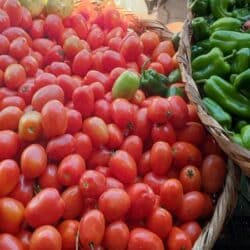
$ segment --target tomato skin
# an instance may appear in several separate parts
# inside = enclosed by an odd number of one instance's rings
[[[7,233],[16,234],[20,229],[21,224],[23,220],[24,212],[24,207],[22,203],[12,198],[5,197],[0,199],[0,216],[1,220],[0,231],[4,233]]]
[[[82,194],[84,198],[89,198],[98,199],[101,194],[105,191],[106,187],[106,180],[105,176],[101,173],[96,171],[97,170],[86,170],[82,175],[79,182],[79,187]]]
[[[143,182],[149,186],[153,190],[155,194],[159,195],[160,193],[161,185],[166,181],[166,177],[164,176],[159,176],[153,173],[154,172],[150,172],[146,174],[143,179]]]
[[[64,28],[64,29],[60,37],[59,42],[60,45],[64,46],[65,41],[70,37],[73,36],[77,37],[79,40],[79,36],[78,38],[77,35],[74,29],[69,27],[70,28]]]
[[[76,56],[77,53],[84,49],[84,45],[79,38],[75,35],[71,35],[64,40],[63,47],[64,52],[67,58],[72,59]]]
[[[92,50],[94,50],[100,47],[104,44],[105,36],[103,30],[99,28],[95,28],[93,29],[89,32],[87,37],[87,41],[90,46]]]
[[[149,64],[147,68],[148,69],[152,69],[161,74],[165,74],[165,70],[163,66],[160,62],[153,62]]]
[[[80,221],[79,232],[79,236],[80,242],[85,249],[91,249],[90,244],[96,247],[100,245],[103,239],[105,230],[105,222],[104,215],[98,210],[93,209],[88,212],[84,215]],[[99,228],[98,229],[98,230],[95,229]]]
[[[80,132],[74,135],[75,141],[75,152],[83,157],[84,160],[87,160],[89,157],[91,153],[93,148],[92,143],[89,136],[84,134]]]
[[[44,25],[45,35],[51,39],[52,40],[56,39],[55,40],[59,39],[60,36],[64,28],[63,25],[62,21],[60,17],[54,14],[50,14],[46,16]]]
[[[167,179],[162,185],[160,191],[160,201],[161,205],[165,208],[170,212],[175,215],[182,205],[183,197],[183,188],[180,181],[177,179]]]
[[[150,151],[147,151],[143,153],[139,162],[137,166],[138,174],[143,177],[144,176],[151,171],[150,158]]]
[[[20,202],[25,206],[26,206],[28,202],[32,199],[33,195],[33,187],[34,183],[33,180],[30,180],[24,177],[24,175],[20,175],[19,178],[17,185],[15,187],[9,195],[9,197],[10,197]]]
[[[111,72],[114,68],[120,67],[125,68],[126,64],[125,60],[121,54],[117,52],[110,50],[108,50],[104,52],[102,59],[103,66],[105,71],[107,72]]]
[[[1,32],[10,27],[10,19],[6,11],[4,11],[1,7],[0,14],[1,17],[0,22],[0,30]]]
[[[193,166],[187,166],[183,168],[180,173],[179,179],[182,184],[184,193],[186,193],[192,191],[200,191],[202,182],[201,179],[201,174],[198,168],[197,168]]]
[[[29,46],[27,40],[23,37],[19,37],[15,39],[10,43],[9,52],[10,56],[11,56],[16,59],[19,60],[28,55],[29,53]]]
[[[88,29],[86,21],[84,17],[80,14],[76,14],[72,15],[70,19],[71,23],[71,27],[75,30],[77,34],[81,39],[85,39],[87,37]]]
[[[166,123],[161,125],[157,124],[154,124],[152,130],[151,135],[153,142],[162,141],[169,143],[171,145],[176,142],[176,134],[174,129],[170,122],[166,122]]]
[[[63,105],[62,103],[57,100],[51,100],[44,105],[41,112],[42,118],[42,124],[44,133],[47,138],[51,138],[52,137],[61,135],[65,133],[67,128],[67,113],[66,109]],[[51,126],[52,121],[53,122],[53,126]]]
[[[120,221],[116,221],[108,225],[105,230],[104,240],[104,244],[107,249],[111,250],[115,250],[117,249],[122,250],[126,250],[127,248],[129,237],[129,230],[127,226],[124,222]]]
[[[124,189],[124,187],[123,183],[122,183],[116,179],[111,177],[107,177],[106,180],[106,190],[114,188],[117,188]]]
[[[22,244],[19,239],[12,235],[10,234],[4,233],[0,235],[0,249],[11,250],[23,250]]]
[[[135,228],[130,232],[130,236],[128,244],[128,250],[135,250],[139,249],[150,250],[154,249],[155,250],[164,250],[164,246],[162,241],[159,236],[158,236],[154,233],[144,228]]]
[[[65,204],[61,197],[60,196],[59,192],[54,188],[45,188],[35,196],[33,198],[28,204],[25,209],[25,218],[28,224],[35,228],[39,227],[39,226],[52,224],[56,222],[60,219],[63,214],[65,208]],[[40,216],[43,214],[47,214],[47,216]]]
[[[48,143],[46,149],[47,155],[49,159],[58,161],[71,154],[75,151],[75,139],[72,135],[68,134],[63,134],[65,135],[58,136],[54,138],[51,139]]]
[[[61,197],[65,204],[65,207],[63,215],[62,214],[63,219],[67,220],[70,219],[74,219],[80,216],[83,210],[84,206],[84,202],[83,197],[81,191],[78,186],[69,186],[61,195]]]
[[[211,217],[214,211],[214,206],[213,202],[212,197],[207,194],[203,193],[204,199],[205,200],[203,210],[201,217],[202,218],[203,218],[207,219]]]
[[[74,250],[76,245],[75,241],[79,226],[79,221],[75,220],[64,220],[57,228],[57,229],[60,234],[62,238],[62,250]]]
[[[174,166],[180,169],[188,165],[193,165],[197,167],[198,167],[201,165],[202,159],[201,153],[199,149],[195,146],[189,143],[183,142],[177,142],[172,145],[173,158],[174,162]]]
[[[171,231],[167,240],[167,241],[166,245],[167,249],[172,250],[180,250],[184,249],[187,250],[191,250],[192,248],[192,244],[190,239],[186,233],[179,228],[177,227],[173,227]]]
[[[6,87],[7,87],[13,90],[17,90],[25,81],[26,77],[26,73],[22,65],[18,64],[10,64],[6,69],[4,73],[4,79]]]
[[[116,124],[110,123],[112,124],[108,124],[107,127],[109,135],[109,139],[107,145],[108,148],[111,149],[118,149],[121,145],[124,139],[122,132]]]
[[[0,111],[0,130],[11,130],[16,131],[18,127],[19,121],[23,113],[18,107],[12,106],[10,106],[5,108]]]
[[[82,127],[82,118],[81,113],[73,109],[68,109],[67,112],[68,121],[67,124],[67,128],[66,133],[73,134],[74,134],[80,131]]]
[[[10,130],[4,130],[0,131],[0,160],[9,159],[13,159],[16,155],[18,151],[19,147],[19,139],[17,133],[14,132]]]
[[[32,39],[43,38],[44,36],[44,22],[45,24],[44,20],[40,19],[35,19],[34,21],[33,19],[32,25],[30,29],[29,33],[32,38]]]
[[[124,184],[134,183],[137,173],[136,164],[133,158],[126,152],[122,150],[118,150],[112,155],[111,156],[108,165],[110,169],[111,175],[116,178]]]
[[[24,68],[27,75],[27,76],[31,77],[35,76],[36,73],[38,69],[39,65],[37,61],[33,56],[28,55],[24,57],[23,57],[21,61],[20,62],[20,63],[23,67]]]
[[[20,26],[21,27],[25,30],[28,31],[30,30],[32,23],[32,17],[28,9],[22,6],[21,10],[22,16]]]
[[[165,53],[160,53],[157,58],[156,61],[160,63],[163,67],[164,68],[164,72],[165,74],[169,74],[172,70],[173,72],[174,66],[173,61],[171,57],[170,58],[169,54]]]
[[[8,54],[10,42],[9,41],[5,36],[1,35],[0,36],[0,53],[1,55],[6,54]],[[0,14],[1,16],[1,12],[0,10]]]
[[[180,228],[180,229],[184,231],[190,239],[192,243],[192,246],[198,238],[202,231],[201,226],[196,222],[188,222],[186,223],[181,225]]]
[[[98,202],[98,206],[100,210],[103,214],[106,220],[106,221],[111,222],[121,219],[126,215],[129,210],[131,204],[129,196],[125,190],[118,188],[113,188],[105,191],[99,198]]]
[[[102,149],[94,150],[93,150],[89,158],[88,159],[87,163],[88,169],[94,169],[98,166],[108,166],[110,160],[111,154],[111,152],[106,149],[102,148],[104,149],[100,148]]]
[[[55,62],[57,61],[53,62],[45,68],[45,72],[46,71],[50,73],[55,75],[56,76],[63,75],[61,74],[71,75],[71,69],[69,65],[64,62]]]
[[[12,26],[19,26],[20,22],[21,24],[22,17],[22,13],[21,4],[16,0],[6,0],[3,6],[3,11],[4,9],[7,13],[10,19],[10,22]]]
[[[61,250],[62,248],[62,238],[58,231],[57,232],[56,228],[49,225],[44,225],[46,226],[42,226],[36,229],[33,233],[30,240],[30,250],[39,250],[46,249]]]
[[[17,235],[17,237],[20,241],[22,245],[23,249],[24,250],[29,250],[30,240],[32,233],[30,231],[26,230],[21,230]]]
[[[203,161],[201,169],[202,183],[203,188],[205,192],[210,193],[214,193],[219,192],[222,188],[223,187],[227,172],[226,163],[222,157],[214,154],[206,156],[206,157]]]
[[[99,99],[101,100],[97,100],[94,105],[94,112],[93,112],[95,116],[97,116],[102,119],[108,124],[111,123],[111,107],[109,103],[105,100],[103,99]]]
[[[43,147],[39,144],[33,144],[29,146],[22,152],[21,157],[21,164],[20,162],[22,172],[25,177],[30,179],[35,178],[41,175],[45,169],[47,165],[47,156],[45,151]]]
[[[25,106],[26,106],[23,98],[18,96],[8,96],[4,97],[1,101],[0,99],[0,110],[1,110],[9,106],[13,106],[17,107],[22,110],[24,110]]]
[[[146,54],[151,54],[156,47],[157,47],[160,42],[158,35],[154,32],[148,31],[150,32],[144,32],[140,37],[141,40],[143,44],[144,52]]]
[[[172,57],[174,56],[176,52],[173,45],[172,41],[168,40],[164,40],[166,41],[161,41],[154,50],[152,54],[152,59],[155,60],[156,60],[156,59],[161,53],[165,53],[170,54],[168,55]]]
[[[172,228],[172,216],[168,211],[163,208],[161,208],[159,207],[154,210],[147,219],[147,220],[146,224],[148,229],[159,236],[160,238],[164,238],[167,237],[170,232]]]
[[[73,73],[82,77],[84,77],[90,68],[91,68],[92,64],[92,58],[90,52],[85,49],[84,49],[79,52],[78,52],[74,58],[72,65],[72,71]]]
[[[84,118],[90,117],[93,112],[94,108],[94,94],[92,90],[92,89],[87,86],[82,86],[77,88],[76,88],[73,93],[72,98],[73,104],[75,109],[81,113]]]

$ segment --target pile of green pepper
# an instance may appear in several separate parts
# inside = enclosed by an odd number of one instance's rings
[[[206,108],[208,113],[218,121],[224,129],[228,131],[233,141],[250,150],[250,31],[246,29],[244,24],[250,20],[250,0],[194,0],[189,3],[194,17],[192,21],[192,70],[193,78],[201,90],[203,97],[203,103]]]

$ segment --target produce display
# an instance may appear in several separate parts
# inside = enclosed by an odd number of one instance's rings
[[[218,197],[223,188],[227,173],[226,158],[212,137],[207,132],[199,120],[194,106],[188,103],[176,57],[176,49],[171,39],[161,41],[157,34],[148,30],[140,34],[129,30],[126,20],[116,9],[108,6],[96,13],[93,8],[78,8],[68,16],[58,1],[39,1],[0,0],[0,188],[0,250],[72,250],[76,249],[139,250],[190,250],[211,216]],[[212,97],[218,97],[220,93],[236,100],[230,109],[248,118],[247,97],[243,98],[248,74],[236,71],[237,89],[218,76],[211,77],[206,84],[206,93],[213,92]],[[223,61],[223,52],[218,47],[203,58],[196,58],[204,68],[207,62]],[[207,103],[211,108],[220,110],[223,123],[230,129],[231,125],[230,115],[208,99]],[[229,48],[243,49],[250,42],[244,37],[250,34],[239,33],[242,46],[230,42]],[[231,71],[227,62],[221,69],[225,77]],[[219,69],[212,65],[203,73],[207,78],[209,73]],[[242,133],[248,135],[250,130],[248,125],[242,129]],[[219,34],[213,33],[213,39],[219,44]],[[235,69],[239,69],[240,59],[236,60]],[[238,50],[237,58],[246,54]],[[197,75],[202,69],[197,62]],[[232,104],[223,98],[228,107]],[[64,3],[72,1],[59,1]]]
[[[227,131],[232,141],[250,150],[250,89],[249,85],[250,77],[250,0],[233,1],[229,0],[203,0],[201,1],[192,1],[190,6],[194,16],[192,23],[193,41],[192,52],[192,71],[193,77],[201,91],[203,98],[203,103],[207,110],[209,115],[219,122],[222,127]]]

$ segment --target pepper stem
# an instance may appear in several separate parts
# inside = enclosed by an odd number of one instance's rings
[[[237,50],[233,50],[232,54],[228,55],[229,56],[224,57],[224,60],[228,60],[234,57],[237,52]]]

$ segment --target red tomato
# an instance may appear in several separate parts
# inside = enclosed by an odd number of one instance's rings
[[[200,150],[195,146],[189,143],[183,142],[177,142],[172,145],[172,149],[174,162],[174,166],[181,169],[182,168],[188,165],[193,165],[197,167],[199,167],[200,166],[202,162],[202,158]]]
[[[95,147],[99,147],[104,145],[107,143],[108,143],[109,138],[109,134],[107,126],[104,121],[100,118],[96,117],[91,117],[89,118],[88,118],[83,121],[83,133],[87,134],[90,138],[92,142],[92,143]]]
[[[21,26],[24,30],[29,31],[32,25],[32,17],[30,11],[26,8],[22,6],[21,10],[22,16],[21,22],[20,24],[20,28]]]
[[[127,62],[136,61],[143,50],[143,46],[138,36],[134,35],[131,35],[129,36],[122,41],[120,52],[123,57],[124,57]]]
[[[159,195],[160,194],[160,190],[162,185],[166,180],[166,177],[164,176],[159,176],[153,173],[154,172],[151,172],[147,173],[144,177],[143,182],[149,186],[150,186],[150,187],[154,192],[154,193]]]
[[[50,138],[56,136],[61,135],[65,133],[67,128],[67,113],[66,109],[63,105],[62,103],[57,100],[51,100],[44,105],[41,112],[42,116],[42,122],[44,133],[47,138]],[[53,123],[53,126],[50,125]]]
[[[64,28],[62,21],[60,17],[54,14],[50,14],[46,16],[44,25],[45,35],[48,37],[52,40],[57,39],[55,40],[59,39],[60,36]]]
[[[174,56],[176,52],[174,48],[173,43],[171,40],[163,40],[165,41],[161,41],[154,50],[152,55],[152,59],[155,60],[156,60],[156,59],[161,53],[165,53],[170,54],[168,55],[172,57]]]
[[[143,153],[141,157],[137,167],[138,173],[140,176],[144,176],[151,171],[150,158],[150,151],[147,151]]]
[[[44,61],[45,65],[48,65],[54,62],[63,62],[64,60],[64,53],[63,48],[59,45],[54,45],[54,46],[50,48],[47,52],[44,57]]]
[[[86,38],[88,33],[88,29],[86,21],[84,17],[80,14],[75,14],[70,17],[71,23],[71,27],[75,30],[77,34],[81,39],[85,39]]]
[[[183,197],[183,189],[182,185],[180,181],[176,179],[167,179],[162,185],[160,191],[160,202],[163,207],[173,214],[176,214],[182,205]]]
[[[162,241],[159,236],[158,236],[154,233],[144,228],[135,228],[130,232],[130,236],[128,244],[128,250],[137,250],[141,248],[141,249],[148,250],[153,250],[151,249],[158,250],[164,250],[164,246]]]
[[[188,107],[189,119],[190,122],[198,122],[200,121],[199,118],[197,111],[197,109],[195,105],[193,104],[188,104],[187,107]]]
[[[123,189],[124,189],[124,186],[121,182],[116,179],[111,177],[107,177],[106,180],[106,190],[114,188]]]
[[[144,93],[143,91],[139,89],[139,90],[136,91],[133,98],[131,99],[131,103],[132,103],[140,107],[143,102],[145,99],[146,98]]]
[[[107,127],[109,135],[109,139],[107,145],[108,148],[111,149],[118,149],[121,145],[124,139],[122,132],[117,125],[113,124],[108,124]]]
[[[87,160],[92,152],[92,147],[93,149],[92,143],[89,136],[79,132],[80,133],[78,133],[74,135],[75,141],[75,152],[83,157],[83,159]]]
[[[129,209],[131,204],[130,199],[128,195],[125,190],[118,188],[112,188],[114,189],[109,189],[103,193],[100,197],[98,202],[98,206],[100,210],[104,215],[105,219],[109,222],[118,220],[123,218],[127,213]]]
[[[84,117],[88,117],[92,114],[94,107],[94,95],[92,89],[87,86],[83,86],[75,89],[72,96],[72,100],[74,105],[74,108],[81,113]]]
[[[96,171],[102,174],[106,177],[110,176],[110,172],[108,167],[101,166],[97,166],[95,169]]]
[[[70,134],[74,134],[80,131],[82,127],[82,118],[81,113],[73,109],[69,109],[68,111],[67,109],[67,115],[68,119],[67,128],[66,132]]]
[[[10,19],[8,15],[5,10],[0,9],[0,32],[1,32],[10,27]]]
[[[125,184],[133,183],[135,180],[137,173],[136,163],[135,162],[133,158],[127,152],[122,150],[118,150],[112,155],[111,156],[108,165],[110,169],[111,173],[112,176],[116,178],[120,181]]]
[[[24,175],[20,175],[19,178],[18,182],[15,187],[9,195],[12,198],[20,202],[25,206],[26,206],[28,202],[32,199],[33,195],[33,187],[34,183],[33,180],[30,180],[24,177]]]
[[[4,109],[5,108],[11,106],[17,107],[22,110],[24,110],[26,105],[25,104],[24,100],[22,100],[24,99],[18,96],[6,96],[8,97],[4,97],[0,102],[0,110]]]
[[[186,193],[192,191],[200,191],[202,182],[201,181],[201,174],[198,168],[197,168],[193,166],[187,166],[183,168],[180,173],[179,179],[182,184],[184,193]]]
[[[185,222],[192,221],[197,219],[202,215],[205,201],[203,194],[197,191],[193,191],[185,194],[183,198],[182,204],[179,211],[178,212],[178,218],[181,220],[179,221]]]
[[[0,129],[3,130],[12,130],[16,131],[18,128],[19,121],[23,113],[18,107],[12,106],[10,106],[5,108],[0,111]]]
[[[32,39],[43,38],[45,36],[44,33],[44,22],[45,24],[44,20],[40,19],[37,19],[33,20],[29,33],[32,38]]]
[[[161,74],[165,74],[165,69],[163,65],[161,64],[163,63],[157,62],[153,62],[149,64],[147,68],[148,69],[152,69]]]
[[[3,6],[3,10],[7,13],[10,19],[10,22],[12,26],[17,26],[21,23],[22,19],[22,8],[20,2],[17,0],[6,0]]]
[[[168,211],[163,208],[161,208],[159,207],[154,210],[147,219],[147,220],[146,224],[148,229],[159,236],[161,238],[166,238],[170,232],[172,228],[173,221],[172,216]]]
[[[27,40],[23,37],[19,37],[15,39],[10,43],[9,52],[10,56],[11,56],[16,59],[19,60],[28,55],[29,53],[29,46]]]
[[[76,237],[79,227],[79,221],[75,220],[66,220],[59,224],[59,225],[57,228],[57,229],[60,234],[62,238],[62,250],[74,250],[75,248],[76,242]]]
[[[92,60],[91,55],[86,49],[84,49],[79,52],[78,52],[74,58],[72,66],[72,72],[75,74],[82,76],[82,77],[86,75],[86,74],[90,68],[92,64]]]
[[[44,172],[39,176],[38,180],[39,186],[43,189],[51,187],[56,189],[59,190],[61,189],[61,185],[60,184],[57,177],[57,169],[58,169],[56,165],[52,164],[48,164]]]
[[[34,50],[38,52],[42,55],[45,56],[45,55],[50,49],[51,48],[53,47],[55,43],[52,41],[46,38],[38,38],[34,40],[33,41],[33,46],[32,46]]]
[[[116,249],[122,250],[126,250],[127,248],[129,237],[129,230],[127,226],[124,222],[120,221],[116,221],[108,225],[105,230],[104,240],[104,244],[107,249],[112,250],[118,250]]]
[[[84,205],[83,197],[81,191],[78,186],[70,186],[72,187],[68,187],[61,195],[61,197],[65,204],[65,207],[63,215],[62,214],[63,219],[67,220],[68,219],[74,219],[79,217],[83,211]]]
[[[192,245],[193,245],[200,235],[202,231],[201,226],[196,222],[188,222],[186,223],[181,225],[180,227],[181,231],[182,229],[190,239],[192,243]]]
[[[80,51],[84,49],[84,45],[81,41],[80,38],[75,35],[72,35],[65,39],[63,46],[63,50],[65,54],[66,57],[70,59],[73,59]]]
[[[82,218],[80,222],[79,231],[79,237],[81,245],[86,249],[91,249],[91,246],[96,247],[100,245],[103,239],[105,230],[105,221],[103,213],[98,210],[93,209],[86,213]]]
[[[45,70],[50,73],[55,75],[56,76],[63,75],[61,74],[71,75],[71,69],[69,65],[64,62],[52,62],[51,64],[47,66]]]
[[[186,233],[179,228],[177,227],[173,227],[171,231],[167,240],[167,241],[166,245],[167,249],[172,250],[191,250],[192,248],[192,244],[190,239]]]
[[[6,69],[4,73],[4,79],[6,87],[10,88],[11,89],[16,90],[24,83],[26,78],[26,74],[25,70],[22,65],[18,64],[10,64]]]
[[[35,86],[36,90],[40,89],[41,88],[49,85],[53,85],[57,84],[57,78],[53,75],[49,73],[43,72],[43,73],[37,76],[36,75],[35,82]]]
[[[154,173],[160,175],[166,175],[171,166],[173,158],[171,148],[168,143],[160,141],[153,144],[150,154],[150,164]]]
[[[4,234],[0,234],[0,249],[9,250],[23,250],[23,247],[21,241],[19,239],[12,235],[11,234],[3,233]]]
[[[86,168],[84,159],[79,155],[77,154],[72,154],[67,156],[61,161],[61,162],[58,169],[58,177],[59,183],[65,186],[69,186],[76,185],[78,184],[80,179]]]
[[[32,56],[28,55],[28,56],[23,57],[20,63],[23,67],[24,68],[27,75],[27,76],[31,77],[35,76],[36,73],[38,69],[39,65],[36,59]]]
[[[17,235],[17,236],[21,243],[23,247],[23,250],[29,250],[30,240],[32,233],[30,231],[26,230],[21,230]]]
[[[111,38],[108,43],[109,48],[113,50],[118,52],[120,51],[122,42],[122,38],[118,37],[113,37],[115,38]]]
[[[14,132],[10,130],[4,130],[0,131],[0,160],[9,159],[13,159],[16,155],[18,151],[19,147],[19,140],[18,135]]]
[[[94,50],[100,47],[104,44],[105,36],[103,30],[99,28],[94,28],[96,29],[93,29],[89,32],[87,37],[87,41],[90,46],[92,50]]]
[[[47,157],[46,153],[44,149],[41,145],[37,144],[33,144],[29,146],[22,152],[21,159],[21,164],[20,162],[22,172],[25,177],[28,178],[35,178],[41,175],[45,169],[47,165]]]
[[[69,37],[73,36],[77,37],[77,35],[74,29],[69,27],[70,28],[65,28],[61,34],[59,41],[59,44],[63,45],[64,43]]]
[[[21,224],[23,220],[24,214],[24,207],[22,203],[12,198],[5,197],[0,199],[0,215],[1,221],[0,228],[0,232],[5,233],[7,233],[16,234],[20,229]]]
[[[12,64],[16,64],[17,62],[15,59],[8,55],[0,55],[0,69],[4,71],[6,68]]]
[[[104,52],[102,59],[103,66],[105,71],[107,72],[111,72],[114,68],[120,67],[125,68],[126,64],[125,60],[121,54],[117,52],[110,50],[108,50]]]
[[[1,55],[6,54],[8,54],[10,42],[9,41],[6,37],[0,34],[0,53]],[[0,13],[1,18],[2,18],[1,14],[1,10]],[[1,20],[0,18],[0,22],[1,24]]]
[[[120,17],[121,19],[119,11],[113,8],[108,8],[108,7],[103,11],[104,15],[104,27],[108,29],[111,29],[116,27],[120,25]]]
[[[172,125],[168,122],[166,123],[161,125],[157,124],[154,124],[151,134],[151,135],[153,142],[162,141],[169,143],[171,145],[176,142],[176,134]]]
[[[46,249],[61,250],[62,248],[62,238],[60,234],[56,229],[57,228],[47,225],[43,226],[42,226],[36,229],[33,233],[30,240],[30,250],[39,250]]]
[[[94,115],[104,120],[107,124],[110,123],[111,123],[111,108],[110,103],[103,99],[96,101],[94,105]]]
[[[147,54],[151,54],[156,47],[157,47],[160,42],[160,40],[158,36],[155,32],[150,31],[148,32],[144,32],[140,37],[141,40],[143,44],[144,49],[144,53]]]
[[[160,53],[157,58],[156,61],[160,63],[163,67],[164,68],[164,72],[165,74],[169,74],[174,68],[174,64],[172,59],[170,55],[166,53]]]
[[[210,193],[215,193],[219,192],[222,188],[223,187],[227,171],[226,163],[222,157],[217,155],[209,155],[203,160],[201,170],[202,185],[205,192]]]
[[[106,45],[110,39],[117,37],[122,38],[124,35],[124,31],[121,27],[117,26],[119,27],[116,27],[109,31],[106,35],[105,40]]]
[[[91,84],[90,87],[92,90],[94,94],[94,99],[97,100],[102,99],[104,97],[105,91],[103,84],[102,84],[99,82],[95,82]]]
[[[205,139],[202,145],[201,146],[202,154],[205,156],[212,154],[222,155],[221,154],[221,150],[215,139],[209,134],[207,134]]]
[[[125,151],[131,155],[129,156],[132,156],[136,163],[138,163],[142,155],[143,149],[143,143],[140,137],[139,137],[135,135],[131,135],[131,136],[126,137],[122,144],[120,148],[121,150]]]
[[[33,198],[28,204],[25,209],[25,219],[29,225],[30,225],[35,228],[44,225],[52,224],[58,221],[62,216],[64,212],[65,206],[65,204],[57,190],[53,188],[45,188],[34,197]],[[42,215],[46,214],[46,216]]]
[[[214,209],[214,207],[212,197],[207,194],[204,193],[203,195],[205,200],[205,203],[203,209],[202,216],[200,217],[207,219],[211,217],[213,213]]]

